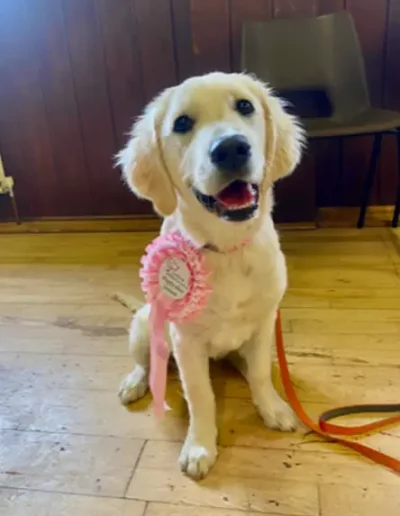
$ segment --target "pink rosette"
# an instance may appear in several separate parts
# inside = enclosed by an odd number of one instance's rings
[[[156,414],[161,417],[165,409],[165,395],[167,376],[167,369],[170,352],[168,345],[165,341],[165,325],[166,321],[184,323],[194,319],[204,309],[211,291],[208,281],[208,274],[205,264],[205,256],[189,241],[178,232],[174,232],[157,237],[146,249],[146,253],[141,260],[142,267],[139,273],[142,280],[141,285],[147,301],[151,305],[150,324],[150,346],[151,350],[150,375],[150,388],[153,396]]]
[[[163,305],[167,319],[173,322],[185,322],[191,320],[202,311],[206,304],[211,289],[208,283],[208,274],[205,264],[205,256],[189,241],[178,232],[174,232],[157,237],[146,249],[146,255],[141,258],[142,267],[139,274],[142,280],[141,286],[148,303],[159,302]],[[171,259],[183,261],[189,272],[189,282],[187,291],[183,297],[175,298],[169,297],[160,287],[160,271],[164,262]]]

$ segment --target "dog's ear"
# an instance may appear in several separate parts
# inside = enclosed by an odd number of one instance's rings
[[[166,90],[153,100],[146,108],[143,115],[133,126],[128,143],[124,149],[117,155],[117,163],[122,169],[124,178],[132,190],[137,196],[151,201],[156,211],[164,217],[174,213],[177,203],[176,195],[163,159],[160,138],[160,128],[172,89],[172,88]]]
[[[300,162],[305,142],[305,132],[297,118],[286,111],[285,102],[276,96],[270,88],[259,81],[255,80],[255,85],[262,103],[264,111],[266,124],[266,148],[267,168],[270,164],[270,178],[273,182],[292,173]]]

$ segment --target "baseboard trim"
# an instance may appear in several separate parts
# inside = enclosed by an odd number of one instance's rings
[[[61,233],[124,232],[154,232],[159,231],[162,222],[159,218],[150,216],[144,217],[131,217],[89,218],[85,219],[81,218],[37,219],[30,221],[24,221],[18,225],[14,222],[8,222],[0,223],[0,234],[48,233]]]
[[[93,233],[116,232],[159,232],[162,220],[154,216],[143,216],[141,217],[112,217],[80,218],[37,219],[29,221],[24,221],[19,225],[14,222],[0,222],[0,234],[63,233]],[[301,222],[299,223],[286,223],[277,225],[280,230],[308,230],[317,228],[315,222]]]
[[[37,219],[30,221],[25,221],[18,225],[14,222],[0,222],[0,234],[58,233],[123,232],[158,232],[161,225],[161,219],[153,216],[144,216],[140,217],[117,217],[79,218]],[[308,222],[277,224],[280,231],[292,230],[310,230],[319,228],[341,228],[356,227],[359,211],[357,207],[319,208],[316,222]],[[394,210],[394,206],[371,206],[368,210],[365,223],[365,227],[390,227]]]
[[[356,228],[360,210],[358,207],[327,207],[318,209],[317,226],[321,228]],[[372,206],[368,208],[365,221],[365,227],[390,227],[391,225],[394,211],[394,206]]]

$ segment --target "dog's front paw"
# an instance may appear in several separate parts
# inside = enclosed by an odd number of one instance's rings
[[[297,417],[289,405],[280,397],[278,393],[274,391],[273,395],[266,400],[263,405],[258,407],[260,414],[264,421],[266,426],[272,429],[277,430],[291,432],[295,431],[298,425]]]
[[[125,377],[121,384],[119,392],[119,397],[123,405],[127,405],[141,398],[146,394],[148,387],[148,380],[146,371],[141,366],[136,366],[134,370],[129,374]]]
[[[207,446],[193,439],[193,437],[189,435],[186,440],[181,452],[179,463],[182,471],[195,480],[201,480],[206,476],[216,461],[218,453],[216,445],[209,445]]]

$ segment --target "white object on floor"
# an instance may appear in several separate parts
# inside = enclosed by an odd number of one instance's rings
[[[17,207],[14,195],[14,180],[12,176],[6,176],[2,160],[0,154],[0,194],[8,194],[11,199],[13,209],[15,218],[18,223],[19,219]]]
[[[12,198],[13,194],[14,179],[10,176],[6,176],[5,173],[4,167],[2,162],[1,155],[0,156],[0,194],[9,194]]]

